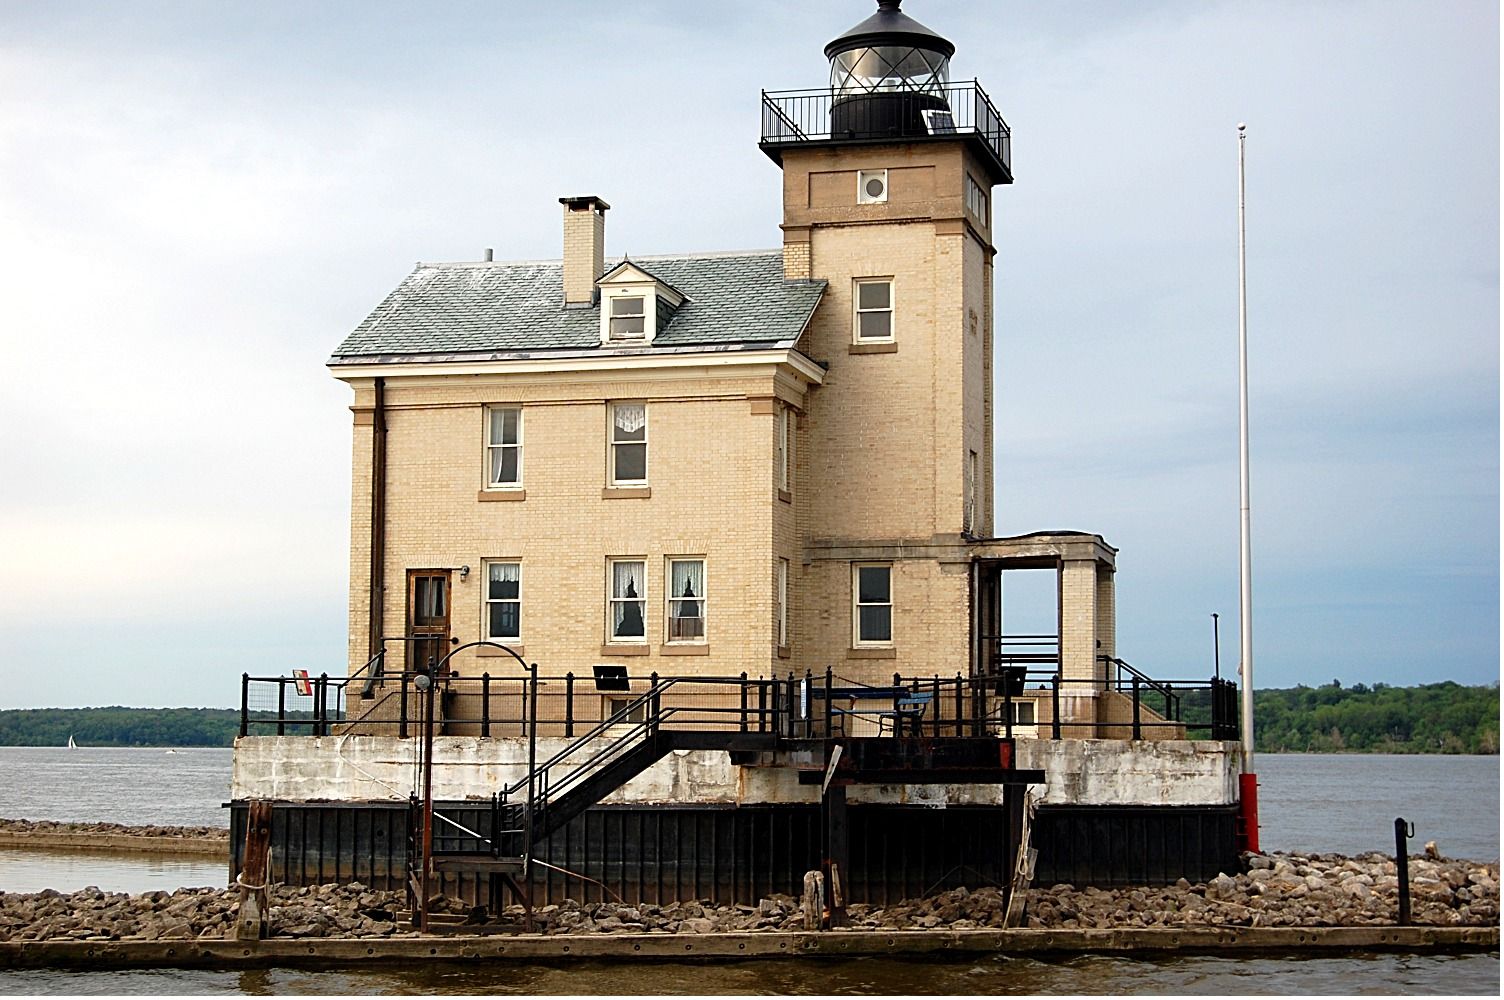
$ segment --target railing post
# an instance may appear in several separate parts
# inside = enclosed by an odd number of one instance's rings
[[[659,674],[654,670],[650,675],[650,695],[648,732],[656,732],[660,723],[661,697],[658,690]]]
[[[249,677],[248,673],[242,673],[240,726],[239,736],[244,737],[248,735],[249,712],[248,701]]]
[[[749,704],[747,684],[748,680],[748,674],[745,670],[740,673],[740,732],[747,732],[749,727],[747,717]]]
[[[1137,741],[1142,740],[1140,707],[1141,709],[1141,699],[1140,678],[1136,672],[1132,676],[1132,740]]]
[[[963,674],[957,670],[955,682],[954,714],[955,736],[959,738],[963,735],[964,705],[963,686]],[[937,715],[940,708],[937,703]]]
[[[758,715],[759,721],[758,732],[764,732],[768,730],[767,700],[768,688],[768,681],[764,678],[760,678],[757,685],[758,695]]]
[[[1061,740],[1060,695],[1061,673],[1058,668],[1052,679],[1052,739]]]
[[[1005,737],[1012,739],[1013,735],[1014,702],[1011,687],[1011,668],[998,673],[998,678],[1003,690],[1004,724]]]
[[[804,692],[805,702],[801,707],[804,720],[804,732],[805,738],[811,738],[813,734],[813,692],[812,688],[813,680],[812,670],[807,668],[804,683]]]
[[[786,721],[785,730],[790,738],[795,738],[797,734],[795,710],[796,700],[796,686],[795,675],[791,669],[788,676],[785,699],[785,709]]]
[[[484,739],[490,736],[490,675],[488,671],[482,673],[482,708],[481,735]]]
[[[408,734],[408,679],[411,673],[406,670],[404,664],[404,669],[399,676],[399,738],[407,738]]]
[[[833,667],[828,665],[825,674],[825,683],[824,698],[825,704],[824,713],[824,727],[823,736],[828,739],[832,734],[833,710],[833,702],[831,691],[833,684]]]
[[[569,671],[566,675],[565,736],[571,738],[574,734],[574,684],[575,678],[573,672]]]
[[[328,735],[328,676],[326,672],[321,672],[318,685],[318,724],[316,728],[319,736]]]
[[[277,682],[278,684],[278,701],[277,734],[279,737],[285,735],[285,725],[286,713],[285,708],[286,678],[279,677]]]

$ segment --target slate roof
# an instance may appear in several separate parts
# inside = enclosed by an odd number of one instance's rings
[[[498,355],[553,350],[605,350],[600,343],[599,306],[564,308],[561,262],[419,263],[403,281],[335,350],[330,365],[390,359],[417,360],[426,355]],[[825,281],[786,281],[780,251],[631,258],[687,297],[650,348],[739,348],[793,346],[824,292]],[[611,259],[607,271],[621,262]]]

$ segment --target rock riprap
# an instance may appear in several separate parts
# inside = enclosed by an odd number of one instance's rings
[[[1103,889],[1059,885],[1030,889],[1023,924],[1038,928],[1233,926],[1353,926],[1393,924],[1397,908],[1398,881],[1393,860],[1381,856],[1277,855],[1248,856],[1246,873],[1218,876],[1205,884]],[[0,940],[97,940],[220,937],[232,935],[238,901],[237,890],[205,888],[138,894],[108,893],[92,887],[73,893],[0,894]],[[791,931],[803,928],[798,899],[776,894],[751,905],[716,905],[704,900],[670,904],[580,903],[569,900],[537,908],[538,930],[546,934],[697,934],[721,931]],[[270,924],[273,937],[382,937],[417,933],[396,917],[406,904],[403,894],[353,884],[301,887],[273,886],[270,890]],[[1490,926],[1499,923],[1499,865],[1414,857],[1410,863],[1414,923],[1437,926]],[[849,908],[850,926],[857,929],[950,930],[1002,927],[1004,910],[1001,891],[990,887],[973,890],[959,888],[930,897],[888,905],[856,904]],[[462,900],[438,896],[430,901],[430,912],[469,916],[472,908]],[[503,918],[519,923],[522,909],[511,905]]]
[[[100,835],[189,839],[224,839],[228,844],[229,832],[225,827],[191,826],[128,825],[104,822],[89,822],[81,823],[44,820],[10,819],[0,818],[0,831],[36,836],[56,834],[77,835]]]
[[[1394,924],[1398,909],[1399,882],[1395,860],[1376,853],[1353,857],[1331,854],[1279,854],[1246,856],[1247,872],[1235,875],[1221,874],[1200,886],[1182,880],[1170,887],[1103,890],[1060,885],[1030,889],[1025,926],[1041,928],[1211,926],[1365,926]],[[1409,862],[1413,924],[1440,926],[1491,926],[1499,923],[1499,865],[1416,856]]]

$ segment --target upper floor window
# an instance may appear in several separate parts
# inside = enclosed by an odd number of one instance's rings
[[[645,621],[646,597],[645,562],[638,560],[611,560],[608,567],[609,605],[608,633],[611,641],[641,643],[646,642],[646,628]]]
[[[493,640],[514,641],[520,638],[520,610],[521,606],[520,583],[520,562],[489,562],[487,567],[486,614],[486,637]]]
[[[487,484],[489,488],[508,488],[521,486],[522,464],[522,416],[520,408],[510,407],[498,407],[488,410],[487,466],[488,470]]]
[[[610,440],[610,471],[612,485],[639,485],[647,482],[647,432],[645,403],[619,403],[611,405]]]
[[[788,626],[788,593],[789,559],[778,558],[775,598],[776,602],[775,608],[777,643],[778,647],[787,647],[789,631]]]
[[[978,456],[976,451],[969,451],[965,471],[963,523],[963,530],[970,531],[976,531],[976,514],[978,506]]]
[[[706,599],[705,562],[699,559],[670,559],[669,564],[668,616],[668,642],[701,642],[706,638]]]
[[[776,412],[775,443],[775,468],[777,487],[780,491],[788,492],[790,488],[790,436],[791,414],[787,407],[780,407]]]
[[[989,197],[987,192],[971,175],[967,173],[965,185],[965,201],[967,210],[980,222],[985,226],[989,223],[988,206]]]
[[[856,342],[890,342],[894,340],[893,282],[891,278],[857,280],[855,286],[855,321],[854,338]]]
[[[856,646],[884,646],[892,644],[892,617],[891,564],[858,564],[853,566],[853,597],[854,641]]]
[[[608,299],[610,311],[609,336],[610,340],[640,340],[645,338],[645,296],[616,296]]]

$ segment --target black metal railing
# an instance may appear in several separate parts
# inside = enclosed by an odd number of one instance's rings
[[[438,734],[489,737],[562,737],[578,744],[569,754],[598,768],[612,761],[602,742],[626,743],[657,730],[769,734],[792,739],[868,736],[1087,738],[1156,739],[1191,738],[1236,739],[1239,731],[1237,689],[1230,680],[1156,680],[1116,657],[1102,657],[1106,673],[1084,678],[1065,677],[1054,654],[1024,653],[1019,657],[1054,659],[1043,663],[1003,656],[984,674],[919,677],[894,673],[889,684],[848,680],[829,669],[775,677],[645,677],[621,681],[622,690],[601,690],[591,675],[529,677],[483,671],[478,676],[453,672],[439,678],[435,720]],[[358,678],[242,677],[241,735],[419,734],[423,714],[417,672],[388,673],[382,698],[353,714],[344,693]],[[1077,695],[1104,699],[1088,720],[1068,701]]]
[[[760,141],[764,147],[817,143],[926,140],[940,137],[975,136],[987,147],[1004,173],[1011,177],[1011,131],[976,80],[954,83],[922,91],[883,91],[854,94],[834,94],[829,88],[792,91],[762,92]]]

